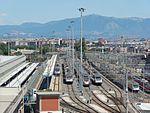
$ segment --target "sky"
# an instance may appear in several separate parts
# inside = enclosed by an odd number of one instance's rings
[[[16,25],[21,24],[25,22],[34,22],[45,23],[50,21],[59,20],[67,18],[72,18],[81,16],[78,10],[81,6],[82,7],[86,9],[83,15],[98,14],[98,15],[124,18],[125,17],[135,17],[150,18],[150,0],[0,0],[0,25]]]

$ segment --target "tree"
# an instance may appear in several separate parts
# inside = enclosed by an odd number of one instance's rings
[[[50,48],[48,44],[44,44],[46,45],[42,45],[42,54],[47,54],[45,53],[50,52]],[[41,54],[41,50],[40,48],[40,52]]]
[[[80,51],[81,45],[81,38],[79,41],[75,43],[75,49],[76,51]],[[82,51],[85,52],[86,50],[86,42],[84,37],[82,40]]]
[[[1,43],[0,44],[0,55],[7,55],[8,53],[8,51],[7,44]]]
[[[21,49],[25,49],[23,48],[31,50],[35,50],[35,47],[33,46],[19,45],[21,46],[16,46],[12,48],[16,50],[17,50],[17,48]]]

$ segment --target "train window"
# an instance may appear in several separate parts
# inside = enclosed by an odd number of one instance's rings
[[[87,81],[89,80],[89,77],[88,76],[84,76],[84,80]]]
[[[133,86],[134,88],[138,88],[140,86],[138,84],[134,84]]]
[[[137,103],[137,105],[141,105],[141,103]]]

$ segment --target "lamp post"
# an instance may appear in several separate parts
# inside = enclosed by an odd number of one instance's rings
[[[82,41],[83,37],[82,34],[83,36],[82,31],[83,27],[82,18],[82,13],[86,10],[83,8],[79,8],[80,13],[81,11],[80,22],[80,32],[81,44],[81,51],[80,55],[81,65],[82,65]],[[81,66],[81,67],[82,67],[83,66]],[[82,71],[82,70],[81,69],[81,71]]]
[[[82,20],[82,13],[86,10],[83,8],[79,8],[80,14],[81,12],[80,21],[80,32],[81,44],[80,42],[81,46],[80,51],[81,51],[80,55],[81,69],[81,77],[82,75],[82,39],[83,37],[82,34],[83,36],[82,31],[83,27],[82,23],[83,25]],[[82,85],[80,83],[81,87],[81,95],[83,95],[82,89]],[[81,82],[81,79],[80,80]]]
[[[74,51],[75,53],[74,48],[74,26],[73,28],[74,21],[69,22],[71,23],[71,27],[72,37],[72,54],[73,60],[72,65],[73,63],[72,67],[73,65],[72,69],[73,67],[73,74],[74,72]]]
[[[67,58],[69,58],[69,29],[67,27],[66,31],[67,39]]]
[[[71,57],[71,26],[68,26],[68,34],[69,46],[69,57]],[[71,63],[71,62],[70,61],[70,63]]]

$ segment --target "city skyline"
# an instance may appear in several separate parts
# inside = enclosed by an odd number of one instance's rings
[[[71,0],[62,1],[58,0],[46,0],[42,1],[38,0],[30,0],[22,1],[18,0],[8,1],[9,0],[3,1],[1,0],[0,7],[0,25],[16,25],[21,24],[25,22],[32,22],[45,23],[50,21],[61,20],[66,18],[70,18],[79,17],[80,15],[78,9],[78,8],[83,7],[87,10],[84,13],[84,15],[96,14],[105,16],[114,17],[124,18],[125,17],[135,17],[146,18],[150,18],[149,11],[150,10],[149,5],[150,1],[148,0],[121,0],[112,0],[114,1],[106,0],[96,0],[93,2],[89,0],[86,1],[82,0],[75,0],[77,1]]]

